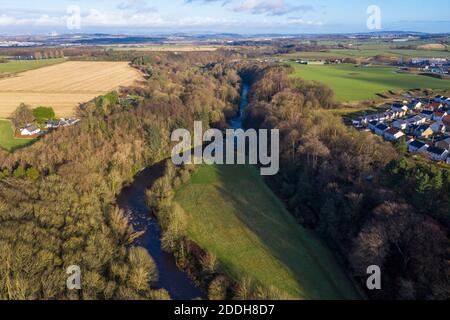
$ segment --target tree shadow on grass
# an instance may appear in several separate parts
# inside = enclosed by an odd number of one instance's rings
[[[328,252],[321,241],[309,231],[302,228],[284,209],[283,205],[263,182],[255,180],[262,178],[251,172],[252,168],[245,166],[222,165],[218,167],[217,171],[223,185],[218,187],[237,212],[241,212],[237,218],[255,235],[260,239],[266,249],[293,274],[298,284],[304,291],[306,298],[311,299],[357,299],[358,295],[350,281],[340,269],[331,252]],[[235,189],[258,191],[252,195],[252,199],[243,192],[239,193]],[[253,190],[252,185],[260,185]],[[252,202],[256,205],[248,205]]]

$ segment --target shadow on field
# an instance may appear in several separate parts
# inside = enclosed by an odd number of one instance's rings
[[[224,186],[218,188],[239,214],[238,219],[253,233],[259,238],[267,250],[292,273],[302,291],[301,294],[307,299],[355,299],[359,298],[353,286],[334,260],[332,253],[328,251],[314,234],[300,226],[289,213],[285,210],[283,205],[265,184],[257,171],[252,168],[244,166],[223,165],[218,167],[218,174]]]

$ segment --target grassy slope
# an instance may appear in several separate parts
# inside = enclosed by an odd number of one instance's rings
[[[0,148],[2,148],[8,151],[12,151],[16,149],[24,146],[32,142],[34,140],[32,139],[28,139],[24,138],[18,139],[14,137],[14,133],[13,131],[11,122],[10,122],[6,120],[0,120]]]
[[[247,275],[265,286],[272,285],[297,299],[350,299],[359,298],[353,286],[337,264],[331,252],[310,232],[300,226],[284,208],[282,204],[264,183],[256,169],[249,166],[227,166],[204,166],[194,175],[189,184],[177,191],[175,199],[189,213],[189,236],[201,246],[217,255],[227,272],[237,280]]]
[[[9,74],[13,74],[35,69],[60,63],[64,62],[65,60],[63,57],[58,59],[37,60],[29,61],[12,61],[5,63],[0,63],[0,74],[4,73]]]
[[[342,65],[306,66],[295,64],[296,71],[294,75],[307,80],[312,80],[324,83],[334,89],[337,101],[352,101],[378,99],[377,93],[385,93],[391,90],[395,91],[409,89],[419,88],[442,89],[450,89],[450,81],[436,79],[429,77],[411,74],[401,74],[396,72],[397,68],[385,67],[375,67],[363,68],[348,64]]]

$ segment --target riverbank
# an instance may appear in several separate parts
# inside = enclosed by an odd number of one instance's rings
[[[146,190],[151,187],[156,180],[164,174],[164,163],[159,163],[146,169],[136,176],[132,184],[124,188],[117,199],[117,204],[127,215],[135,230],[146,232],[136,241],[136,245],[146,248],[154,260],[157,266],[159,274],[159,279],[156,286],[167,290],[172,299],[179,300],[189,300],[199,298],[205,298],[205,295],[184,272],[180,271],[173,255],[163,251],[161,247],[161,229],[158,222],[146,204],[145,195]]]

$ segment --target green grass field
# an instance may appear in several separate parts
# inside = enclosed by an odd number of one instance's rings
[[[11,122],[7,120],[0,120],[0,148],[2,148],[8,151],[13,151],[17,149],[25,146],[33,142],[35,140],[33,139],[19,138],[15,138],[14,133]]]
[[[38,60],[26,61],[11,61],[4,63],[0,63],[0,75],[5,74],[13,74],[22,72],[52,65],[67,61],[63,58],[59,58],[57,59]]]
[[[310,52],[298,52],[280,55],[278,56],[287,59],[334,59],[357,58],[365,59],[381,55],[381,56],[385,56],[397,58],[403,57],[404,59],[419,58],[423,57],[448,58],[450,57],[450,52],[445,50],[434,50],[412,49],[402,49],[392,48],[392,44],[373,43],[358,45],[358,49],[331,49],[326,51]],[[337,43],[328,43],[326,42],[322,44],[334,45]],[[415,43],[418,45],[421,43]]]
[[[380,98],[377,94],[384,94],[390,91],[394,92],[418,88],[439,89],[450,89],[450,81],[446,80],[442,80],[420,75],[404,73],[398,73],[396,68],[390,67],[360,67],[348,64],[336,65],[307,65],[291,64],[296,68],[295,76],[308,80],[321,82],[331,87],[335,92],[336,96],[336,100],[342,102],[347,101],[376,100]]]
[[[356,299],[360,297],[350,281],[343,272],[332,254],[314,234],[301,227],[285,209],[280,201],[265,184],[256,168],[249,166],[203,166],[193,176],[190,183],[177,190],[175,201],[181,204],[189,216],[188,236],[202,247],[216,254],[227,273],[237,280],[248,276],[264,286],[273,286],[286,293],[294,299]]]

